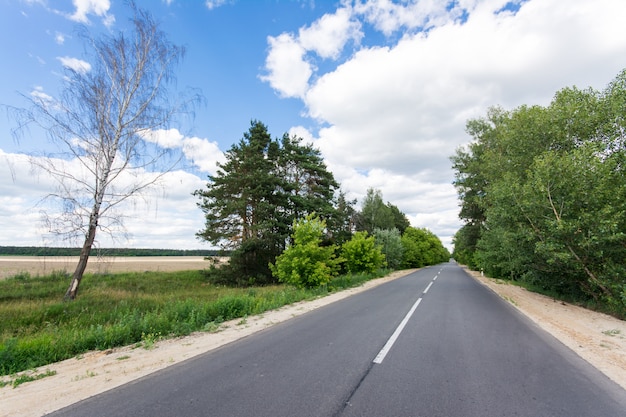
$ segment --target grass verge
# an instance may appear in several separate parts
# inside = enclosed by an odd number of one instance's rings
[[[208,284],[200,270],[175,272],[156,272],[85,275],[79,295],[75,301],[63,303],[62,298],[69,281],[65,273],[57,272],[50,275],[33,277],[23,274],[0,281],[0,375],[9,375],[73,357],[92,350],[104,350],[116,347],[140,343],[148,349],[159,339],[187,335],[195,331],[209,331],[223,321],[251,316],[289,304],[326,295],[331,292],[359,285],[374,278],[383,276],[390,271],[380,271],[376,274],[343,276],[335,279],[326,287],[307,290],[281,285],[241,288],[232,288]]]

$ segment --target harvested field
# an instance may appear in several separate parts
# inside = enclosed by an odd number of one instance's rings
[[[93,273],[137,272],[150,271],[164,271],[168,272],[175,271],[201,269],[208,268],[211,263],[200,256],[167,256],[145,257],[102,257],[92,256],[89,260],[86,272]],[[49,274],[55,271],[65,271],[72,274],[78,261],[78,257],[61,256],[55,257],[13,256],[0,256],[0,279],[23,273],[28,273],[33,276]],[[219,258],[222,262],[225,258]]]

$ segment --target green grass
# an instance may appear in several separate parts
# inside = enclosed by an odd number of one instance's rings
[[[184,271],[180,272],[157,272],[85,275],[77,299],[71,302],[63,302],[63,296],[70,280],[64,273],[33,277],[23,274],[0,281],[0,375],[8,375],[77,356],[88,351],[109,349],[114,347],[136,344],[150,350],[159,339],[186,335],[196,331],[214,331],[223,321],[255,315],[288,304],[325,295],[330,292],[358,285],[370,279],[384,275],[387,271],[381,271],[377,274],[339,277],[324,288],[305,290],[283,285],[242,288],[219,287],[207,283],[201,271]]]

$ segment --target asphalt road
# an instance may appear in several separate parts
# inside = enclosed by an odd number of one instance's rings
[[[509,416],[624,417],[626,413],[626,392],[468,275],[453,262],[427,268],[293,319],[218,349],[58,411],[50,416],[135,416],[165,417],[170,416],[442,416]]]

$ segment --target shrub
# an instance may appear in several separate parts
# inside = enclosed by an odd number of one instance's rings
[[[356,273],[363,272],[370,273],[374,272],[385,265],[385,257],[382,252],[380,247],[377,245],[373,236],[368,237],[367,232],[356,232],[350,241],[346,242],[342,245],[342,257],[345,263],[344,266],[349,273]]]
[[[326,227],[325,222],[310,214],[304,219],[294,222],[293,245],[289,246],[276,260],[275,264],[270,265],[273,274],[279,281],[300,287],[312,288],[327,285],[338,272],[338,261],[335,257],[333,246],[321,247],[323,233]]]

